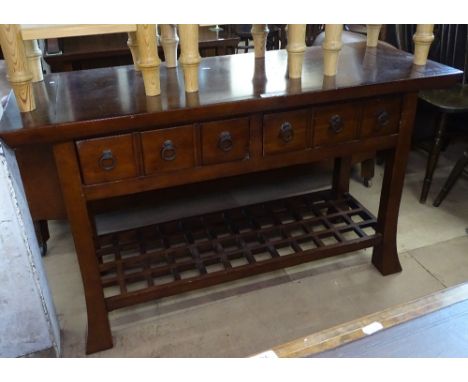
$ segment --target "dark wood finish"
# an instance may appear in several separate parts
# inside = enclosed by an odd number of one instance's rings
[[[332,188],[338,198],[344,194],[349,192],[349,185],[352,160],[351,156],[344,157],[335,158],[334,165],[332,184]]]
[[[411,55],[383,45],[372,51],[376,58],[374,66],[364,68],[361,64],[366,53],[365,43],[356,43],[343,46],[341,57],[343,70],[337,76],[332,89],[323,89],[322,54],[320,46],[306,49],[301,87],[291,86],[291,81],[287,79],[287,55],[285,51],[266,51],[265,73],[255,73],[253,54],[243,54],[202,59],[201,72],[211,73],[200,76],[198,100],[189,105],[183,87],[182,68],[170,69],[161,66],[161,84],[162,94],[158,97],[146,97],[141,76],[130,67],[108,68],[46,75],[46,81],[33,85],[37,96],[37,110],[26,114],[20,114],[13,97],[0,124],[1,137],[11,147],[41,143],[51,143],[124,132],[163,128],[201,121],[223,119],[227,113],[231,116],[277,111],[346,100],[389,94],[396,94],[452,85],[455,79],[461,78],[461,72],[431,61],[423,68],[413,68]],[[259,80],[264,83],[265,92],[257,95],[255,86]],[[236,68],[242,68],[242,74]]]
[[[54,157],[51,145],[34,145],[17,148],[15,152],[18,163],[31,215],[34,220],[43,220],[66,219],[66,212]]]
[[[383,239],[381,243],[373,248],[372,262],[381,273],[385,275],[401,271],[401,266],[398,257],[396,241],[399,210],[404,181],[405,172],[411,143],[411,137],[417,102],[417,93],[408,93],[403,98],[402,113],[400,123],[400,132],[398,136],[398,142],[395,149],[385,151],[384,155],[386,160],[384,176],[379,207],[377,226],[377,232],[383,234]]]
[[[348,245],[358,250],[379,243],[380,235],[375,233],[375,217],[347,193],[336,199],[331,190],[314,193],[179,220],[105,235],[99,237],[96,252],[99,259],[103,286],[108,295],[105,302],[110,310],[218,283],[227,279],[231,280],[300,263],[341,253]]]
[[[112,337],[101,283],[98,260],[95,253],[95,239],[96,235],[92,219],[89,215],[85,197],[82,190],[80,171],[75,149],[75,145],[71,142],[54,145],[54,153],[67,211],[68,218],[71,223],[71,229],[74,239],[85,293],[88,323],[86,353],[92,353],[112,347]]]
[[[388,97],[386,98],[378,98],[366,103],[364,107],[362,127],[361,128],[361,137],[366,137],[393,134],[398,132],[400,115],[401,97]]]
[[[452,85],[462,72],[431,62],[424,68],[412,67],[412,56],[381,45],[368,53],[364,43],[344,45],[340,58],[340,71],[333,81],[322,77],[322,50],[314,47],[306,49],[302,81],[287,80],[287,57],[285,51],[269,51],[262,65],[250,54],[203,59],[200,65],[200,91],[187,95],[179,79],[183,78],[180,68],[172,69],[161,67],[161,96],[145,97],[141,76],[130,67],[102,69],[46,76],[43,84],[33,87],[39,93],[35,112],[20,114],[12,97],[0,126],[0,137],[13,148],[28,148],[45,144],[54,146],[55,159],[82,274],[88,311],[88,353],[112,346],[107,312],[113,309],[249,275],[370,246],[374,247],[372,261],[383,275],[401,271],[396,248],[396,227],[418,89]],[[103,237],[96,232],[93,213],[96,205],[106,204],[113,197],[126,197],[148,191],[331,159],[335,159],[332,190],[302,197],[314,199],[310,203],[314,216],[306,217],[296,202],[302,198],[274,202],[270,215],[273,227],[261,227],[255,207],[204,214],[202,227],[189,218]],[[387,160],[377,222],[348,193],[351,156],[383,151]],[[305,142],[293,150],[286,150],[264,155],[272,147],[278,147],[278,130],[275,113],[279,122],[286,116],[294,117],[292,127],[299,126]],[[186,168],[150,167],[155,152],[161,154],[160,143],[167,143],[165,155],[175,161],[181,144],[189,146],[190,138],[193,144]],[[381,134],[363,135],[362,126],[375,123],[375,107],[388,106],[389,119],[396,118],[400,129],[389,129]],[[324,225],[326,234],[306,229],[309,218]],[[232,267],[232,252],[249,263],[244,266]],[[117,289],[117,295],[104,297],[103,286]],[[312,239],[316,249],[301,247],[302,239]],[[260,239],[256,246],[248,247],[247,239],[252,234]],[[255,259],[260,248],[270,254],[270,259]],[[374,55],[375,65],[362,64],[366,55]],[[138,264],[144,269],[133,276],[128,273]],[[126,249],[136,251],[134,259],[126,258]],[[289,230],[292,226],[304,232],[297,237]],[[169,276],[169,283],[158,285],[162,275]],[[280,250],[289,246],[291,253],[281,257]],[[224,225],[226,236],[220,237],[216,230]],[[271,229],[280,238],[264,237]],[[209,236],[207,240],[198,242],[202,232]],[[112,264],[117,276],[107,273]],[[289,127],[281,134],[288,140]],[[112,256],[111,265],[106,265],[107,255]],[[211,274],[210,265],[220,268]],[[400,109],[391,106],[400,100]],[[222,224],[215,216],[224,216]],[[204,257],[205,250],[212,253]]]
[[[347,104],[328,106],[315,111],[314,116],[314,127],[313,146],[321,146],[334,145],[338,143],[355,140],[358,138],[361,108],[360,103],[351,103]]]
[[[136,154],[134,150],[133,136],[129,134],[124,135],[77,141],[76,145],[77,147],[83,179],[85,184],[92,184],[136,177],[138,174],[138,167],[135,158]]]
[[[308,139],[310,120],[310,111],[307,109],[280,113],[272,113],[264,115],[263,120],[263,139],[264,155],[293,151],[302,150],[311,145]]]
[[[213,164],[236,161],[249,160],[250,122],[248,118],[235,119],[211,122],[201,124],[202,148],[202,160],[203,164]]]
[[[149,175],[163,171],[179,170],[194,167],[196,162],[194,139],[194,128],[190,125],[180,127],[142,133],[141,136],[145,174]]]
[[[375,153],[374,153],[367,158],[361,161],[360,160],[361,166],[361,176],[363,180],[363,184],[368,188],[372,186],[372,180],[375,174]]]

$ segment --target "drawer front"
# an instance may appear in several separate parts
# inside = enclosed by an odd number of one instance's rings
[[[250,129],[249,118],[231,119],[230,120],[205,123],[201,124],[202,144],[202,158],[203,164],[212,164],[243,160],[249,158]]]
[[[179,127],[141,133],[143,153],[144,170],[147,175],[162,171],[176,170],[194,167],[195,164],[194,153],[195,152],[192,126],[183,126]]]
[[[135,155],[133,141],[131,133],[124,135],[84,140],[76,142],[83,178],[85,184],[92,184],[135,177],[138,175],[138,168],[135,159]]]
[[[314,130],[313,137],[314,146],[323,146],[332,145],[343,142],[355,140],[358,136],[358,130],[361,105],[352,103],[343,105],[330,106],[318,109],[314,112]]]
[[[304,109],[295,111],[266,114],[263,119],[263,145],[264,155],[267,155],[284,152],[303,150],[307,147],[307,128],[309,124],[309,113],[307,109]]]
[[[397,133],[399,128],[401,101],[400,97],[386,97],[369,101],[364,105],[363,120],[361,130],[361,137],[368,137],[386,135]]]

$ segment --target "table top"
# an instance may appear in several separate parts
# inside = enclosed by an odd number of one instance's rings
[[[425,67],[413,66],[412,55],[381,44],[376,48],[367,48],[364,41],[344,45],[339,58],[338,74],[334,77],[323,77],[323,53],[321,47],[308,47],[305,54],[302,80],[287,79],[287,51],[267,51],[265,59],[255,59],[253,53],[204,58],[201,62],[199,72],[199,93],[185,93],[182,68],[171,69],[161,66],[161,96],[146,97],[141,74],[129,66],[87,70],[46,75],[43,82],[34,84],[37,108],[33,112],[19,113],[14,97],[10,97],[4,117],[0,124],[0,138],[13,147],[30,144],[54,142],[104,134],[111,134],[133,129],[156,128],[202,120],[256,112],[387,94],[408,92],[454,85],[461,77],[463,72],[429,60]]]

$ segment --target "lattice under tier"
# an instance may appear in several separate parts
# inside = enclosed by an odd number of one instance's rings
[[[100,263],[101,276],[107,304],[110,310],[144,301],[280,268],[295,265],[300,263],[376,245],[382,237],[375,232],[376,218],[349,194],[335,200],[332,191],[326,190],[287,198],[148,226],[99,236],[97,252]]]

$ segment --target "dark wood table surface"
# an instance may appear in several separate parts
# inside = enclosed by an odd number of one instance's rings
[[[462,76],[460,71],[432,61],[422,68],[413,66],[412,55],[380,44],[377,49],[366,49],[365,43],[360,42],[343,46],[337,78],[323,76],[323,59],[321,47],[311,47],[306,50],[302,80],[287,79],[287,54],[285,50],[266,52],[266,60],[255,60],[252,54],[203,58],[200,66],[199,93],[184,93],[182,68],[167,70],[165,66],[161,65],[161,95],[156,97],[145,97],[141,74],[134,71],[132,66],[116,67],[46,75],[43,82],[34,84],[34,90],[37,95],[37,110],[21,114],[15,104],[8,108],[6,115],[0,126],[0,137],[13,147],[42,143],[50,143],[72,138],[76,139],[106,133],[116,133],[126,130],[131,119],[133,129],[142,129],[189,121],[198,116],[201,110],[220,117],[224,115],[226,103],[230,103],[230,113],[242,113],[247,108],[252,112],[273,110],[283,107],[299,107],[305,104],[316,104],[332,101],[346,100],[351,88],[355,97],[362,97],[416,91],[423,89],[450,85]],[[93,129],[88,128],[93,122]]]

